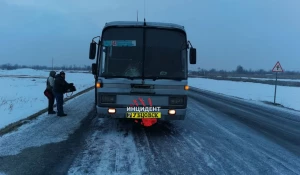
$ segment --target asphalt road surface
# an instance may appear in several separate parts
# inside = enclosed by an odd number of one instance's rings
[[[187,119],[183,121],[161,122],[149,128],[145,128],[131,121],[123,120],[98,119],[93,108],[94,91],[91,91],[65,104],[66,108],[73,111],[67,118],[61,118],[44,115],[37,120],[24,126],[17,131],[0,137],[0,174],[56,174],[97,174],[101,175],[108,174],[185,174],[189,175],[197,174],[300,174],[300,113],[278,108],[257,104],[204,91],[196,92],[191,90],[188,105]]]

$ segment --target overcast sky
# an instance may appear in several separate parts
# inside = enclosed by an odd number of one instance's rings
[[[228,70],[235,69],[239,64],[248,69],[272,69],[276,62],[280,61],[285,70],[300,70],[300,0],[295,0],[146,0],[146,21],[170,22],[181,24],[186,27],[189,39],[197,50],[197,57],[198,65],[189,67],[193,69],[202,68],[209,69],[214,68]],[[136,11],[139,10],[141,20],[144,14],[144,0],[108,0],[104,1],[96,0],[85,1],[81,0],[0,0],[0,64],[8,63],[30,65],[51,65],[52,56],[56,66],[67,65],[89,65],[95,61],[88,60],[89,44],[93,36],[100,35],[105,22],[119,20],[136,20]]]

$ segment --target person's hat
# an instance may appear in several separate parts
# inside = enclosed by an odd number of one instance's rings
[[[65,75],[65,73],[66,72],[62,71],[61,70],[60,75]]]

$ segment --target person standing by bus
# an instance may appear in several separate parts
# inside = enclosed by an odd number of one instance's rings
[[[66,91],[69,85],[69,84],[65,79],[65,72],[61,71],[55,78],[54,84],[54,88],[53,89],[57,104],[57,116],[62,117],[66,116],[68,115],[64,113],[63,105],[64,101],[63,100],[64,94]]]
[[[56,113],[53,109],[54,104],[55,100],[55,97],[53,93],[54,81],[54,80],[56,73],[55,71],[50,71],[49,76],[47,79],[46,84],[46,88],[44,92],[44,94],[48,99],[48,114],[56,114]]]

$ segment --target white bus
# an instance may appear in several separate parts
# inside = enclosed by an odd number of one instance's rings
[[[132,118],[136,119],[149,118],[155,118],[159,120],[184,120],[186,115],[188,82],[188,64],[196,64],[196,50],[187,39],[187,35],[184,27],[176,24],[152,22],[137,22],[117,21],[106,23],[102,31],[102,34],[98,42],[94,41],[98,37],[93,38],[90,48],[89,57],[92,60],[96,58],[96,63],[92,63],[92,72],[95,77],[95,99],[98,116],[102,118]],[[188,57],[188,49],[189,51],[189,60]]]

